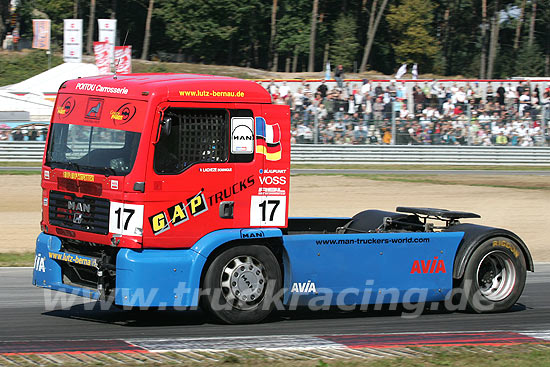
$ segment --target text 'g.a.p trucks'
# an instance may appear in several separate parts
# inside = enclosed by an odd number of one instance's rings
[[[400,207],[394,212],[367,210],[349,218],[288,218],[290,167],[290,119],[288,106],[272,105],[270,95],[256,83],[232,78],[197,75],[139,74],[134,75],[93,77],[67,81],[60,88],[52,117],[42,167],[42,231],[37,240],[33,283],[37,286],[94,298],[111,300],[115,305],[130,307],[202,307],[226,323],[252,323],[264,319],[276,306],[303,305],[343,306],[447,300],[459,294],[471,310],[495,312],[509,309],[523,292],[527,270],[533,270],[531,255],[520,238],[506,230],[458,222],[463,218],[476,218],[477,214],[439,209]]]

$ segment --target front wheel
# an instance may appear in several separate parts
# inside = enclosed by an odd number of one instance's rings
[[[282,278],[278,261],[272,252],[266,246],[251,245],[249,246],[239,246],[228,249],[216,257],[207,269],[203,283],[203,294],[201,298],[202,307],[222,321],[231,324],[243,324],[260,322],[268,316],[274,309],[274,297],[281,288]]]
[[[514,241],[503,237],[495,237],[484,242],[474,251],[466,267],[461,286],[470,309],[477,313],[498,312],[506,311],[514,305],[521,295],[526,281],[526,262],[522,251]]]

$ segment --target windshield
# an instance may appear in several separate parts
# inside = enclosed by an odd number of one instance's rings
[[[67,124],[53,123],[51,129],[46,157],[46,165],[55,168],[60,168],[82,172],[121,176],[127,175],[133,167],[139,145],[140,133],[99,127]]]

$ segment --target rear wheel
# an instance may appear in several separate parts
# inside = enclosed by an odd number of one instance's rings
[[[521,295],[525,284],[526,276],[526,264],[524,256],[518,245],[512,240],[502,237],[497,237],[488,240],[481,244],[473,253],[466,267],[461,287],[467,299],[468,305],[471,310],[480,313],[505,311],[514,305]]]
[[[282,281],[281,273],[278,261],[272,252],[266,246],[252,245],[250,246],[239,246],[231,248],[217,256],[208,268],[203,281],[203,295],[201,299],[202,306],[221,321],[231,324],[242,324],[259,322],[267,317],[274,310],[274,301],[273,296],[280,290]]]

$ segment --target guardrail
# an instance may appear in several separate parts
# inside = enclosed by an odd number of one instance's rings
[[[550,147],[538,147],[458,146],[441,146],[377,145],[329,145],[297,144],[292,146],[291,163],[296,164],[388,164],[403,165],[407,164],[422,165],[495,165],[535,166],[550,166]],[[43,141],[2,141],[0,145],[0,161],[38,162],[42,160],[44,145]]]
[[[0,162],[12,161],[21,162],[40,162],[43,156],[45,143],[44,141],[0,141]]]
[[[529,166],[550,166],[550,147],[525,147],[441,146],[377,145],[312,145],[301,144],[292,146],[292,164],[387,164],[404,165],[408,164],[421,165],[506,165]]]

